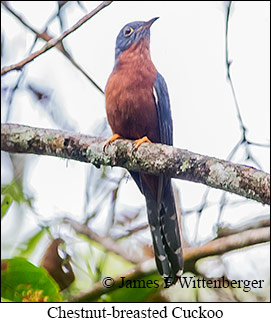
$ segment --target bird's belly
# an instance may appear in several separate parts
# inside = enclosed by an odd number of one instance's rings
[[[158,118],[153,91],[154,81],[157,73],[155,68],[153,66],[153,70],[144,69],[143,62],[142,65],[138,64],[136,69],[131,68],[127,69],[115,69],[110,76],[107,83],[105,91],[107,119],[114,134],[118,134],[124,138],[134,140],[147,136],[152,142],[160,142],[160,136]],[[149,188],[154,198],[156,198],[158,194],[158,179],[156,176],[140,174],[141,178]],[[152,64],[148,64],[148,66],[152,66]],[[142,68],[140,71],[140,65]]]
[[[152,91],[152,88],[148,88],[130,87],[122,90],[112,96],[109,95],[106,100],[107,114],[108,120],[113,132],[122,136],[123,138],[135,140],[146,136],[153,142],[159,142],[159,130],[157,113]]]

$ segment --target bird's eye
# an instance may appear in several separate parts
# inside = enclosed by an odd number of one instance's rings
[[[134,29],[128,26],[127,25],[124,29],[123,33],[125,37],[128,37],[133,33]]]

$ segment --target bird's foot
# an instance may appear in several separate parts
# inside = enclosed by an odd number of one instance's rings
[[[133,145],[134,150],[137,150],[142,143],[146,142],[151,143],[151,141],[147,138],[149,137],[145,136],[141,138],[137,140],[136,139]]]
[[[110,144],[116,140],[121,138],[122,137],[118,134],[113,134],[113,136],[108,140],[106,142],[103,148],[104,153],[106,148],[106,147],[110,145]]]

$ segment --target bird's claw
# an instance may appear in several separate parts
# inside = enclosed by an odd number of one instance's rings
[[[145,136],[137,140],[135,140],[135,142],[133,144],[133,149],[136,151],[142,143],[146,142],[151,143],[151,141],[147,138],[149,137]]]
[[[108,139],[103,147],[103,152],[105,152],[106,148],[113,142],[118,139],[122,137],[121,136],[117,134],[113,134],[113,136],[109,139]]]
[[[105,153],[106,148],[111,144],[110,140],[107,140],[103,147],[103,152]]]

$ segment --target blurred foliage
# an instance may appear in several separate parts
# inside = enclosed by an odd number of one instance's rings
[[[17,302],[57,302],[62,301],[62,297],[59,291],[59,288],[57,284],[48,274],[45,269],[37,267],[32,264],[25,259],[17,257],[19,258],[7,259],[1,260],[1,294],[3,298]]]
[[[46,230],[47,229],[43,228],[42,229],[28,239],[24,241],[23,242],[19,247],[15,253],[17,257],[29,258],[35,250],[35,249],[37,246],[37,245],[44,236],[45,232],[46,234]]]
[[[145,302],[149,300],[153,295],[157,293],[160,289],[156,287],[148,287],[148,281],[150,286],[154,286],[155,281],[160,286],[162,283],[161,277],[158,275],[149,275],[143,278],[145,279],[136,280],[133,282],[126,282],[127,286],[125,287],[119,288],[107,295],[106,301],[115,302]]]
[[[13,201],[17,202],[18,204],[23,203],[27,203],[30,207],[31,205],[31,199],[25,197],[22,186],[22,184],[21,184],[15,180],[14,180],[9,184],[1,186],[1,195],[6,196],[8,196],[7,195],[11,197]],[[1,210],[1,215],[2,213],[2,208]]]
[[[9,194],[5,194],[3,197],[3,199],[1,205],[1,220],[4,217],[9,208],[12,203],[13,199],[11,195]]]

